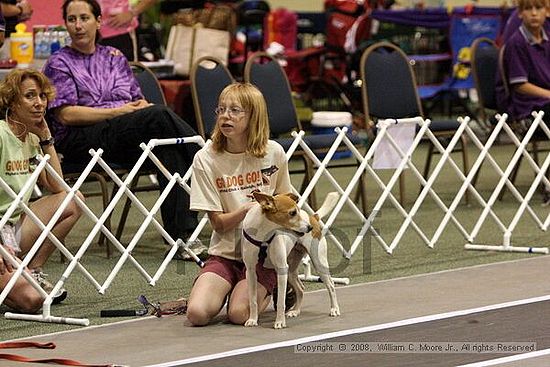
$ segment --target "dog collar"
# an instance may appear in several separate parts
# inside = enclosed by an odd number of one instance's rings
[[[255,239],[251,236],[243,229],[242,234],[243,232],[243,235],[249,242],[258,247],[261,247],[263,243],[270,244],[274,238],[275,236],[275,232],[268,240],[264,241],[260,241]]]

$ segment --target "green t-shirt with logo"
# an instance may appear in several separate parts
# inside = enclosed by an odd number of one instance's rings
[[[42,152],[39,146],[39,138],[33,134],[28,134],[24,143],[14,135],[7,124],[4,120],[0,120],[0,178],[18,195],[23,186],[30,177],[36,165],[32,159]],[[3,216],[13,202],[13,198],[4,190],[0,188],[0,215]],[[21,206],[20,205],[10,217],[9,223],[14,224],[18,221],[22,212]],[[24,195],[23,202],[27,205],[30,198],[34,187],[35,181]]]

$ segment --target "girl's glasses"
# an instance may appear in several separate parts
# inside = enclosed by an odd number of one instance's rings
[[[230,107],[218,106],[214,111],[217,116],[224,115],[227,111],[228,115],[232,118],[236,118],[246,111],[238,107]]]

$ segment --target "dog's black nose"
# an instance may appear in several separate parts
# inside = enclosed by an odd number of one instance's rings
[[[312,231],[313,227],[310,225],[308,225],[306,231],[306,233],[308,233]]]

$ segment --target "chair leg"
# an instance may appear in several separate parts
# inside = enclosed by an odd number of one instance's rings
[[[460,139],[461,139],[462,150],[463,166],[463,170],[464,176],[467,176],[469,172],[470,167],[469,164],[469,160],[467,148],[467,144],[468,144],[466,136],[463,134]],[[465,195],[465,199],[467,206],[469,203],[469,190],[466,190]]]
[[[512,184],[515,184],[516,178],[520,168],[523,157],[521,155],[518,161],[512,171],[509,179]],[[505,192],[506,190],[506,184],[501,191],[498,198],[500,200],[502,200]]]
[[[532,148],[531,150],[531,154],[533,157],[534,162],[538,165],[539,165],[538,153],[539,151],[538,146],[538,142],[536,141],[531,141]]]
[[[431,162],[434,149],[434,146],[430,141],[427,154],[426,161],[423,174],[424,179],[428,180],[427,179],[428,175],[430,171]],[[420,187],[419,192],[419,193],[422,191],[423,187]]]
[[[368,202],[366,186],[367,184],[367,179],[365,171],[364,170],[359,181],[360,187],[358,191],[360,192],[362,205],[363,214],[368,217]]]
[[[405,183],[405,177],[404,172],[401,172],[400,176],[399,174],[399,182],[400,190],[399,200],[401,205],[403,206],[405,202],[406,198]]]
[[[484,162],[482,161],[478,169],[473,178],[471,183],[474,188],[476,185]]]
[[[91,171],[90,176],[92,176],[96,179],[100,186],[103,205],[103,211],[105,211],[109,203],[109,196],[108,185],[106,180],[104,176],[98,173],[92,172]],[[104,245],[106,250],[106,255],[109,259],[111,255],[111,250],[109,241],[107,241],[105,235],[101,231],[98,240],[98,245]],[[105,223],[105,227],[111,232],[111,214],[106,219]]]
[[[539,157],[538,152],[539,154],[538,142],[536,141],[531,141],[532,148],[530,152],[533,157],[533,159],[536,164],[536,165],[540,167],[539,162]],[[540,191],[543,195],[544,194],[546,190],[544,185],[542,182],[540,185]],[[536,172],[535,175],[536,177]]]
[[[538,165],[539,165],[538,153],[539,151],[538,146],[538,142],[536,141],[531,141],[530,144],[531,144],[531,148],[529,152],[533,157],[534,162]],[[512,184],[515,184],[515,181],[520,168],[521,163],[523,158],[522,154],[519,159],[510,176],[510,180]],[[502,200],[506,187],[506,185],[501,192],[499,196],[499,200]],[[544,192],[544,186],[542,186],[542,192]]]
[[[117,228],[116,234],[115,235],[116,239],[120,241],[124,228],[132,203],[131,199],[127,196],[126,199]],[[139,173],[133,180],[130,184],[130,189],[133,193],[139,182]]]
[[[367,177],[365,171],[363,171],[360,177],[358,185],[354,195],[353,202],[357,204],[361,201],[361,207],[363,215],[368,216],[368,201],[366,189],[367,185]],[[357,166],[358,168],[361,162],[357,162]]]

